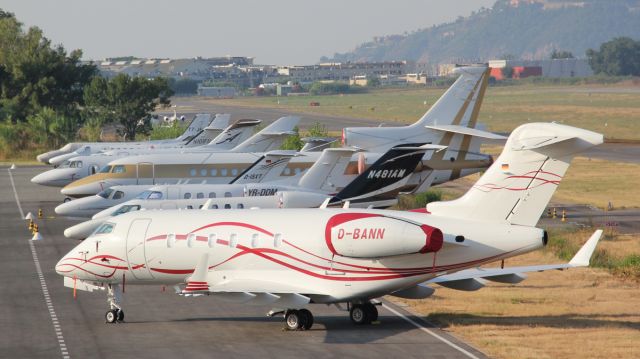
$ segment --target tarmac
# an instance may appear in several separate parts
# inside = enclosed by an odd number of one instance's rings
[[[107,308],[106,295],[102,292],[79,292],[74,300],[72,289],[63,286],[63,279],[53,271],[55,263],[76,245],[76,241],[64,238],[62,230],[74,223],[64,218],[53,218],[54,208],[63,198],[56,188],[43,187],[32,184],[29,179],[44,170],[44,166],[19,167],[11,172],[5,167],[0,168],[0,240],[0,314],[3,330],[0,340],[0,357],[41,358],[163,358],[167,357],[282,358],[296,357],[351,358],[486,358],[484,354],[457,338],[384,299],[379,321],[369,326],[354,326],[346,314],[331,306],[311,305],[316,323],[310,331],[285,331],[282,317],[269,318],[264,314],[272,308],[247,306],[221,301],[213,297],[184,298],[175,294],[172,289],[158,286],[126,286],[124,297],[125,324],[105,324],[104,317]],[[30,211],[36,216],[39,208],[43,209],[44,218],[36,220],[43,240],[33,241],[22,216]]]

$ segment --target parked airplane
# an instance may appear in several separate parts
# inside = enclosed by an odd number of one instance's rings
[[[95,145],[104,150],[125,148],[126,149],[137,146],[141,146],[175,144],[186,142],[204,128],[211,122],[211,115],[207,114],[198,114],[186,129],[182,135],[174,139],[164,140],[143,141],[131,142],[77,142],[69,143],[57,150],[50,151],[37,156],[37,160],[44,163],[49,163],[50,159],[57,156],[73,152],[82,147]]]
[[[427,285],[434,283],[460,290],[476,290],[482,286],[482,279],[511,283],[521,282],[526,272],[587,266],[602,232],[597,230],[569,263],[508,268],[477,268],[484,264],[501,260],[542,248],[548,241],[546,231],[535,226],[573,158],[576,154],[603,142],[602,134],[554,123],[524,124],[512,132],[501,155],[466,194],[454,201],[430,203],[425,210],[404,212],[360,209],[302,209],[203,211],[139,211],[115,217],[98,228],[95,233],[73,249],[56,264],[56,272],[63,276],[65,285],[80,290],[107,289],[109,308],[105,315],[107,322],[123,321],[124,315],[120,301],[125,284],[150,284],[175,285],[178,293],[184,295],[212,295],[246,305],[266,305],[279,309],[270,313],[283,313],[288,329],[310,329],[314,317],[306,307],[311,303],[334,304],[347,303],[352,321],[357,324],[366,324],[377,318],[377,310],[371,300],[386,294],[406,298],[427,298],[435,291]]]
[[[175,152],[171,154],[158,154],[133,156],[117,159],[111,162],[98,173],[75,181],[63,188],[60,193],[72,197],[82,197],[94,194],[107,187],[118,185],[168,183],[175,183],[179,181],[217,183],[228,183],[259,158],[263,152],[278,149],[286,137],[292,134],[293,129],[299,121],[298,117],[288,116],[279,119],[233,148],[227,151]],[[197,166],[190,164],[186,159],[199,158],[201,162],[215,158],[215,165],[207,166]],[[173,160],[171,165],[159,165],[158,162],[168,158]]]
[[[92,219],[67,228],[64,233],[67,238],[84,239],[109,218],[129,212],[142,209],[154,209],[199,208],[206,204],[206,208],[217,209],[248,208],[311,208],[320,206],[334,194],[335,190],[331,185],[332,178],[342,175],[353,150],[349,149],[326,149],[316,163],[295,184],[269,181],[258,171],[250,170],[240,175],[233,183],[224,185],[200,184],[160,186],[151,188],[141,194],[137,198],[106,209],[93,215]],[[333,205],[348,201],[353,197],[361,199],[381,198],[384,194],[395,199],[398,191],[403,186],[420,161],[424,152],[433,149],[429,145],[418,147],[403,145],[391,149],[341,191],[333,197]],[[91,204],[83,203],[83,208],[75,206],[73,212],[78,213],[88,212],[89,208],[96,207],[94,199]],[[179,199],[165,199],[168,192]],[[372,201],[364,204],[375,206],[378,202]],[[79,201],[75,201],[62,205],[68,207]],[[262,183],[249,182],[262,178]],[[102,203],[110,200],[99,198]],[[388,199],[381,201],[387,206]],[[281,166],[287,165],[284,160]]]
[[[145,147],[147,148],[108,151],[103,153],[76,156],[69,159],[62,165],[39,174],[31,179],[32,183],[48,186],[63,187],[77,180],[97,173],[109,163],[117,159],[127,157],[145,154],[159,154],[176,153],[183,150],[182,148],[169,148],[163,147],[157,148]],[[188,147],[183,149],[193,151],[198,150],[213,152],[221,152],[229,150],[243,142],[253,135],[254,129],[262,121],[249,119],[236,121],[223,129],[219,129],[213,124],[196,134],[185,146],[195,143],[209,143],[195,147]]]
[[[348,139],[347,144],[357,146],[370,152],[366,154],[362,153],[352,160],[347,170],[352,176],[349,181],[387,150],[395,145],[405,143],[431,143],[448,147],[445,151],[425,154],[424,160],[430,160],[428,168],[417,169],[407,183],[416,191],[424,191],[433,184],[441,183],[483,170],[491,164],[490,157],[479,153],[480,140],[502,138],[499,136],[475,129],[479,109],[487,82],[487,68],[462,68],[462,75],[438,101],[415,125],[396,128],[377,128],[364,131],[368,135],[352,141]],[[195,153],[160,156],[152,155],[121,159],[111,164],[118,167],[120,172],[99,174],[82,179],[65,187],[61,192],[70,196],[81,196],[95,193],[100,189],[99,182],[108,182],[108,185],[158,181],[163,182],[175,182],[183,178],[205,179],[211,183],[221,183],[221,170],[232,167],[242,170],[253,162],[250,154],[236,155],[231,154],[212,156]],[[283,173],[283,177],[289,176],[309,168],[316,159],[311,156],[294,158]],[[141,173],[135,170],[140,162],[148,164],[154,170]],[[458,126],[449,131],[443,131],[443,126]],[[234,148],[235,152],[249,152],[245,149]],[[434,125],[439,123],[438,128],[423,128]],[[380,138],[384,138],[384,146],[380,144]],[[345,137],[352,139],[347,130]],[[339,185],[344,187],[348,181]],[[408,132],[415,136],[408,136]],[[464,133],[462,128],[467,128]]]

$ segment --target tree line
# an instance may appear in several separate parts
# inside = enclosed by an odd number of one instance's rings
[[[56,147],[76,139],[79,133],[86,140],[96,140],[104,123],[119,123],[121,135],[130,140],[140,133],[147,134],[150,129],[151,112],[158,106],[169,106],[169,98],[173,93],[167,80],[163,78],[148,79],[121,74],[109,79],[101,77],[95,65],[81,62],[82,50],[66,51],[62,45],[53,45],[38,27],[25,28],[13,14],[0,9],[0,155],[6,158],[20,152]]]

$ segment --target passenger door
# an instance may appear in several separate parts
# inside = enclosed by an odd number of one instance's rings
[[[136,219],[131,224],[127,236],[127,259],[130,271],[137,280],[148,280],[154,278],[148,268],[146,261],[145,246],[146,248],[146,234],[152,219]]]

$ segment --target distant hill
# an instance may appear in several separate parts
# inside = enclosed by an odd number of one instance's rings
[[[590,48],[598,48],[600,44],[618,36],[626,36],[640,40],[640,0],[498,0],[491,9],[482,8],[468,17],[459,17],[456,21],[431,27],[400,35],[377,37],[372,41],[361,44],[352,51],[345,53],[336,53],[332,58],[322,57],[321,62],[329,61],[344,62],[409,60],[432,63],[484,61],[510,55],[516,58],[529,59],[546,59],[554,49],[571,51],[575,57],[585,57],[585,51]]]

